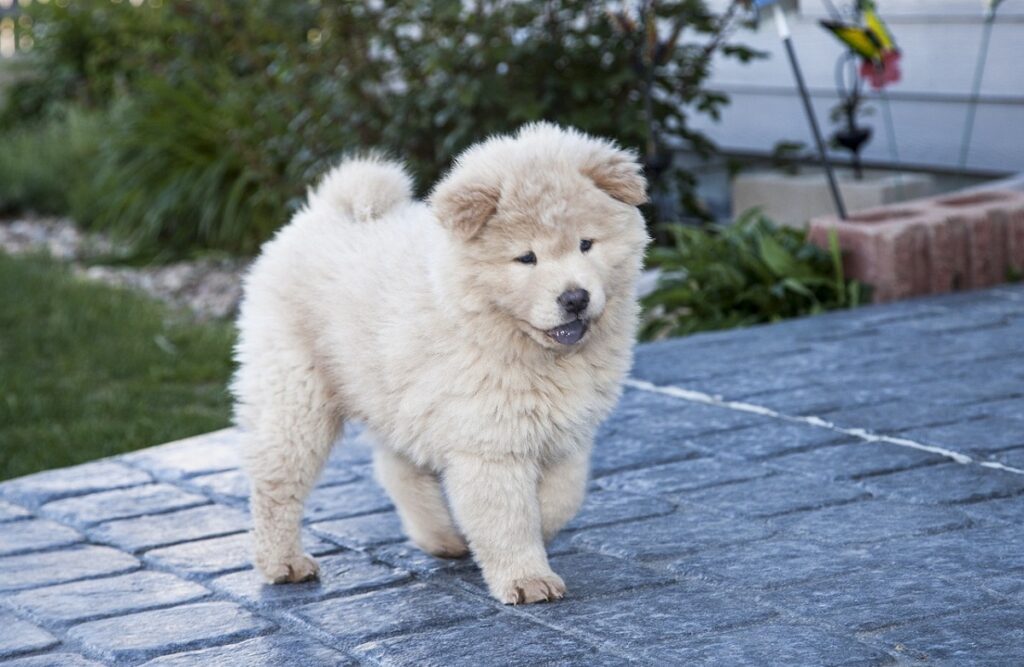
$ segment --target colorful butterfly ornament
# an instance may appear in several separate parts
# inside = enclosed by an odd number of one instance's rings
[[[854,53],[862,58],[860,73],[862,77],[870,82],[873,88],[880,89],[889,84],[900,80],[899,62],[901,53],[885,24],[878,15],[876,6],[873,0],[857,0],[855,9],[858,19],[857,23],[838,20],[822,20],[821,25],[830,31]]]

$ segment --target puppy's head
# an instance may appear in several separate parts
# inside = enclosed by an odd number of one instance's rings
[[[635,155],[609,142],[549,124],[531,124],[512,136],[496,137],[466,150],[429,198],[436,217],[455,239],[457,268],[466,297],[477,307],[498,312],[542,346],[559,350],[576,349],[601,322],[607,308],[630,301],[648,239],[642,217],[636,207],[646,201],[646,183]]]

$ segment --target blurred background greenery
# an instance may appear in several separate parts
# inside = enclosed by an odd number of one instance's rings
[[[715,54],[749,61],[759,54],[727,39],[738,20],[736,11],[717,16],[700,1],[646,3],[650,15],[610,14],[603,4],[579,0],[463,3],[459,0],[297,3],[240,0],[117,2],[106,0],[63,0],[24,6],[31,30],[33,71],[9,89],[0,124],[14,143],[0,160],[2,206],[68,213],[82,226],[125,233],[143,250],[158,253],[218,249],[251,254],[297,207],[306,187],[344,152],[374,146],[406,159],[423,191],[430,187],[459,151],[488,134],[511,130],[530,120],[547,119],[613,138],[643,153],[661,207],[690,218],[703,216],[686,171],[668,169],[672,151],[683,147],[706,154],[714,149],[707,138],[687,125],[690,114],[717,114],[728,98],[702,85]],[[34,146],[43,149],[40,161],[63,170],[57,180],[37,169],[21,171]],[[656,20],[688,32],[651,37]]]
[[[778,229],[755,214],[733,227],[715,226],[695,192],[695,176],[673,162],[679,150],[709,157],[716,147],[690,124],[696,114],[717,118],[729,99],[705,85],[714,58],[753,61],[763,55],[735,41],[733,32],[747,17],[739,0],[714,13],[702,0],[667,0],[607,5],[583,0],[330,2],[275,2],[271,0],[35,0],[2,19],[17,27],[19,56],[0,60],[8,75],[0,95],[0,214],[66,216],[84,230],[109,234],[130,249],[119,261],[156,263],[215,254],[249,257],[298,208],[306,188],[344,153],[375,147],[407,160],[423,195],[460,150],[492,133],[512,130],[526,122],[544,118],[617,140],[641,154],[654,200],[645,212],[658,243],[648,263],[666,269],[646,302],[645,338],[757,323],[851,305],[859,301],[859,287],[844,279],[836,257],[805,242],[802,232]],[[229,328],[222,323],[197,322],[117,289],[80,285],[53,262],[4,260],[4,307],[0,363],[7,414],[0,422],[0,478],[142,446],[228,424]],[[65,451],[51,460],[32,452]]]

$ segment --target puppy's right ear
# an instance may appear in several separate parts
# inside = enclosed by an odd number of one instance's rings
[[[582,160],[581,171],[587,177],[599,188],[612,197],[629,205],[639,206],[648,202],[647,183],[643,175],[641,166],[635,153],[631,151],[621,149],[608,142],[600,142],[599,147]]]
[[[435,215],[441,224],[461,240],[467,241],[477,236],[489,219],[496,213],[500,196],[500,188],[480,180],[473,179],[457,168],[454,172],[448,175],[434,190],[428,199]]]

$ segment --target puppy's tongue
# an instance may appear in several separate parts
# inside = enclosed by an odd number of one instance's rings
[[[562,345],[572,345],[578,343],[583,337],[586,332],[587,324],[581,320],[575,320],[561,325],[547,331],[546,334]]]

